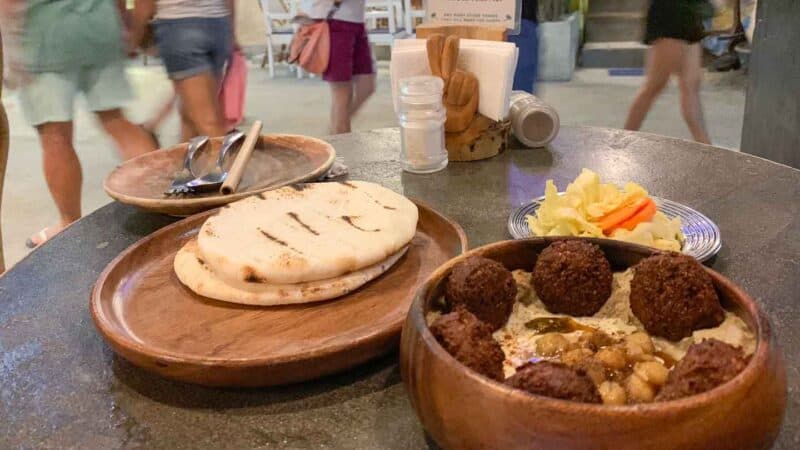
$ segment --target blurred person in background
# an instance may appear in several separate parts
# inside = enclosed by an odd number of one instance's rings
[[[162,60],[180,101],[181,133],[184,142],[197,135],[221,136],[227,133],[218,96],[224,68],[235,46],[234,29],[234,0],[135,0],[129,50],[133,53],[139,48],[152,19],[156,43]]]
[[[518,90],[530,93],[534,93],[538,72],[538,55],[539,47],[537,14],[538,8],[538,0],[521,0],[522,4],[520,33],[516,35],[508,35],[508,41],[513,43],[519,48],[519,54],[517,66],[514,77],[513,90]]]
[[[121,108],[132,95],[125,73],[125,59],[121,15],[125,6],[122,0],[2,0],[4,33],[9,33],[9,82],[18,87],[21,107],[28,122],[36,128],[43,151],[43,168],[47,185],[59,211],[60,222],[31,236],[26,243],[29,248],[36,247],[81,217],[81,199],[82,169],[73,144],[73,114],[75,97],[80,93],[84,94],[89,109],[94,112],[104,130],[114,141],[124,160],[155,150],[156,144],[146,132],[123,116]]]
[[[645,80],[631,106],[625,124],[625,130],[639,130],[653,103],[666,86],[672,74],[677,75],[679,82],[681,113],[694,139],[700,143],[711,144],[704,121],[700,97],[700,93],[703,76],[701,40],[704,36],[703,19],[713,14],[713,8],[707,0],[651,0],[648,11],[645,43],[652,45],[648,53],[645,74]]]
[[[331,121],[330,130],[332,134],[347,133],[351,131],[351,119],[375,91],[376,79],[372,55],[365,25],[365,0],[306,0],[303,10],[313,19],[325,19],[336,3],[340,6],[329,22],[330,36],[330,52],[329,65],[323,76],[323,80],[327,81],[331,88]]]

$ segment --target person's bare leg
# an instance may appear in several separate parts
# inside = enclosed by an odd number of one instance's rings
[[[148,152],[156,150],[157,144],[149,134],[145,130],[129,121],[122,113],[120,109],[114,109],[105,111],[97,111],[95,113],[103,128],[111,137],[115,142],[120,153],[125,161]]]
[[[367,75],[358,75],[354,76],[353,84],[354,88],[353,93],[353,98],[350,111],[351,117],[355,115],[367,100],[374,94],[376,87],[376,74],[369,74]]]
[[[190,120],[187,114],[182,107],[179,110],[181,122],[181,136],[182,142],[188,142],[192,138],[199,134],[195,129]]]
[[[702,49],[699,43],[688,45],[683,55],[681,71],[679,73],[680,101],[682,115],[694,139],[698,142],[707,144],[711,143],[705,126],[700,96],[703,75],[702,60]]]
[[[60,231],[71,223],[79,219],[81,215],[81,196],[82,174],[80,163],[72,144],[73,132],[73,122],[52,122],[43,124],[36,127],[43,152],[43,166],[46,183],[59,212],[59,223],[31,236],[29,243],[34,245],[39,245]]]
[[[226,133],[221,111],[217,97],[219,82],[210,72],[207,72],[180,80],[174,80],[174,85],[180,99],[183,120],[187,121],[191,126],[195,134],[211,136],[211,137],[222,136]],[[187,127],[182,126],[183,134],[188,133]]]
[[[629,109],[624,128],[628,130],[639,130],[654,101],[667,85],[671,74],[679,70],[685,42],[674,39],[663,38],[655,41],[652,45],[648,53],[645,74],[645,79]]]
[[[351,113],[353,102],[353,94],[354,88],[352,82],[330,82],[332,98],[331,107],[331,119],[330,130],[331,134],[349,133],[351,130]]]

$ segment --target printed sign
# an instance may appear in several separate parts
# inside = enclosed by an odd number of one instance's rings
[[[517,17],[517,0],[426,0],[426,22],[433,24],[472,25],[502,26],[508,29],[515,29]]]

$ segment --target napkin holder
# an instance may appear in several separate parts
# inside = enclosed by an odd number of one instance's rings
[[[445,145],[450,161],[475,161],[493,157],[505,151],[507,147],[510,134],[511,125],[510,121],[494,121],[479,114],[475,120],[481,125],[476,130],[470,129],[460,133],[445,133]]]
[[[511,127],[510,120],[494,121],[479,113],[476,113],[469,127],[461,132],[445,132],[445,144],[449,161],[473,161],[491,158],[503,152],[507,148]],[[450,26],[444,25],[438,26],[426,25],[422,33],[418,33],[418,38],[424,37],[429,38],[434,35],[453,36],[466,39],[483,38],[482,40],[490,40],[501,41],[505,39],[505,30],[476,26]]]

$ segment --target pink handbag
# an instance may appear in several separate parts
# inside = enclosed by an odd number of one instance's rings
[[[328,22],[332,19],[334,15],[338,10],[343,0],[335,0],[325,20],[316,20],[302,26],[295,34],[290,44],[290,50],[289,63],[298,65],[306,71],[315,74],[323,74],[327,69],[329,63],[330,53],[330,34]]]
[[[225,127],[229,130],[235,128],[243,119],[244,115],[245,93],[247,81],[247,69],[246,60],[239,49],[235,49],[232,53],[220,88],[219,97],[219,101],[225,123]]]
[[[329,26],[327,21],[317,21],[311,24],[302,26],[296,33],[290,44],[290,52],[289,63],[298,65],[306,71],[315,74],[321,74],[325,72],[329,64],[330,48]]]

